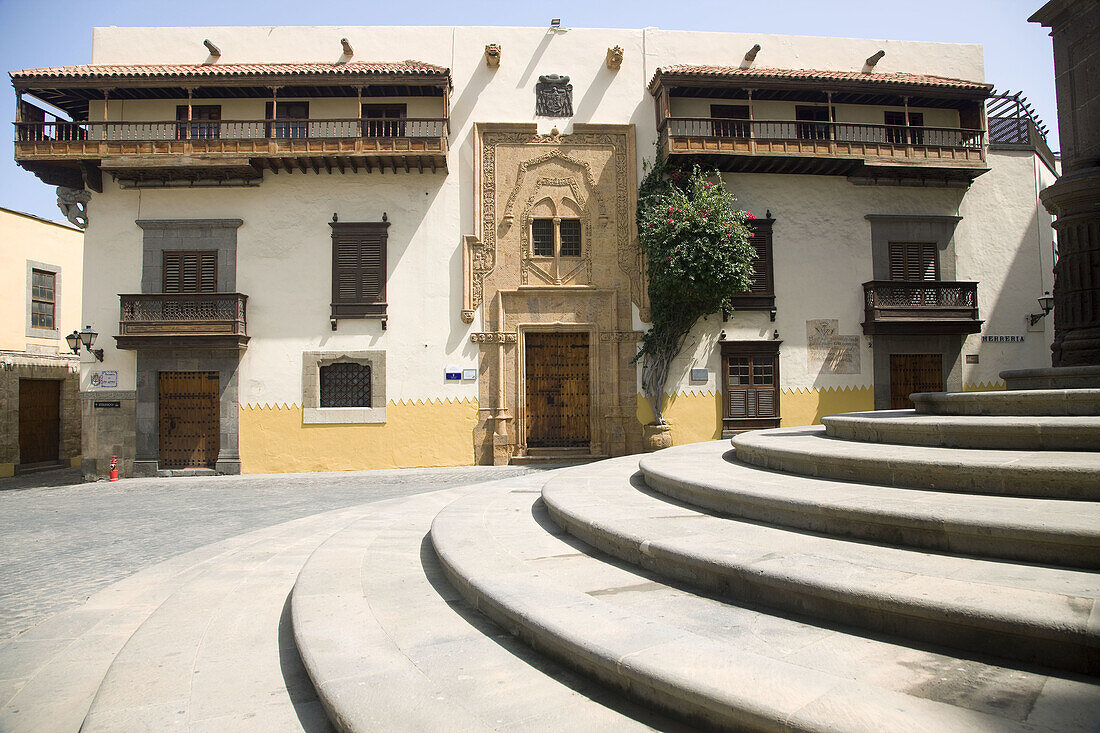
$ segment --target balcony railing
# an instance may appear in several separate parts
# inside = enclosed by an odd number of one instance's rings
[[[982,161],[985,138],[984,130],[942,127],[921,127],[842,122],[774,120],[738,120],[718,118],[668,118],[661,128],[671,153],[725,153],[766,156],[775,155],[899,158],[913,160]]]
[[[247,296],[240,293],[158,293],[154,294],[120,294],[120,320],[119,335],[116,339],[120,348],[135,348],[141,345],[170,345],[176,347],[201,346],[243,346],[248,340],[246,333],[246,310]]]
[[[977,282],[935,281],[871,281],[863,283],[865,311],[864,334],[969,333],[979,332],[982,322],[978,319]]]
[[[296,120],[278,119],[256,120],[110,122],[76,122],[60,121],[15,123],[15,154],[17,160],[57,160],[102,159],[114,156],[144,156],[217,155],[259,157],[299,156],[420,155],[436,158],[445,165],[447,146],[447,120],[442,118],[370,119],[345,119]]]

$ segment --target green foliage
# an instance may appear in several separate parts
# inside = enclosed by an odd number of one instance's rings
[[[642,362],[643,388],[653,407],[657,423],[664,423],[661,404],[671,362],[680,351],[687,335],[701,317],[722,311],[731,296],[747,290],[751,280],[754,251],[748,240],[749,230],[745,223],[752,215],[736,207],[736,198],[726,188],[717,172],[704,172],[696,165],[689,171],[670,168],[659,153],[656,162],[640,185],[637,215],[639,245],[646,259],[652,329],[645,334],[638,357]]]

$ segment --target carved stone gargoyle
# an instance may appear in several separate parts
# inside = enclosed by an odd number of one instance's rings
[[[487,44],[485,47],[485,58],[487,67],[494,68],[499,67],[500,62],[501,50],[500,44]]]
[[[624,51],[621,46],[615,46],[608,49],[606,56],[606,65],[609,70],[619,70],[622,64]]]

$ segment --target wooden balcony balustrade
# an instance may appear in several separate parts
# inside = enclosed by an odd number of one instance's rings
[[[884,334],[962,334],[980,332],[982,322],[978,317],[977,282],[969,281],[871,281],[863,283],[865,311],[863,327],[865,335]]]
[[[118,348],[129,349],[154,347],[173,348],[244,348],[250,338],[246,334],[246,313],[247,295],[239,293],[156,293],[152,294],[120,294],[120,315],[119,334],[116,338]]]
[[[346,119],[276,119],[201,121],[95,122],[48,121],[15,123],[15,161],[34,165],[53,163],[75,165],[81,161],[99,161],[103,170],[128,177],[144,172],[177,168],[206,169],[216,176],[230,170],[246,178],[256,178],[264,168],[277,172],[334,170],[366,171],[393,169],[446,170],[447,118]]]
[[[714,152],[757,155],[799,155],[891,158],[913,160],[984,162],[984,131],[958,128],[903,126],[842,122],[774,120],[738,120],[719,118],[667,118],[662,129],[670,153]]]

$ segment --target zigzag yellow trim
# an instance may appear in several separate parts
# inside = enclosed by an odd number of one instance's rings
[[[1000,380],[992,380],[988,382],[981,381],[976,383],[968,383],[963,385],[963,390],[967,392],[976,391],[997,391],[1006,389],[1006,383]]]
[[[426,406],[450,404],[478,405],[477,397],[467,397],[463,398],[453,397],[447,398],[405,398],[395,401],[389,401],[386,406]],[[240,408],[254,411],[261,410],[283,410],[302,409],[302,405],[295,403],[257,403],[241,404]]]
[[[841,387],[834,387],[816,388],[812,387],[806,388],[800,387],[781,389],[781,394],[804,395],[830,393],[841,393],[854,392],[873,391],[873,386],[845,386]]]

